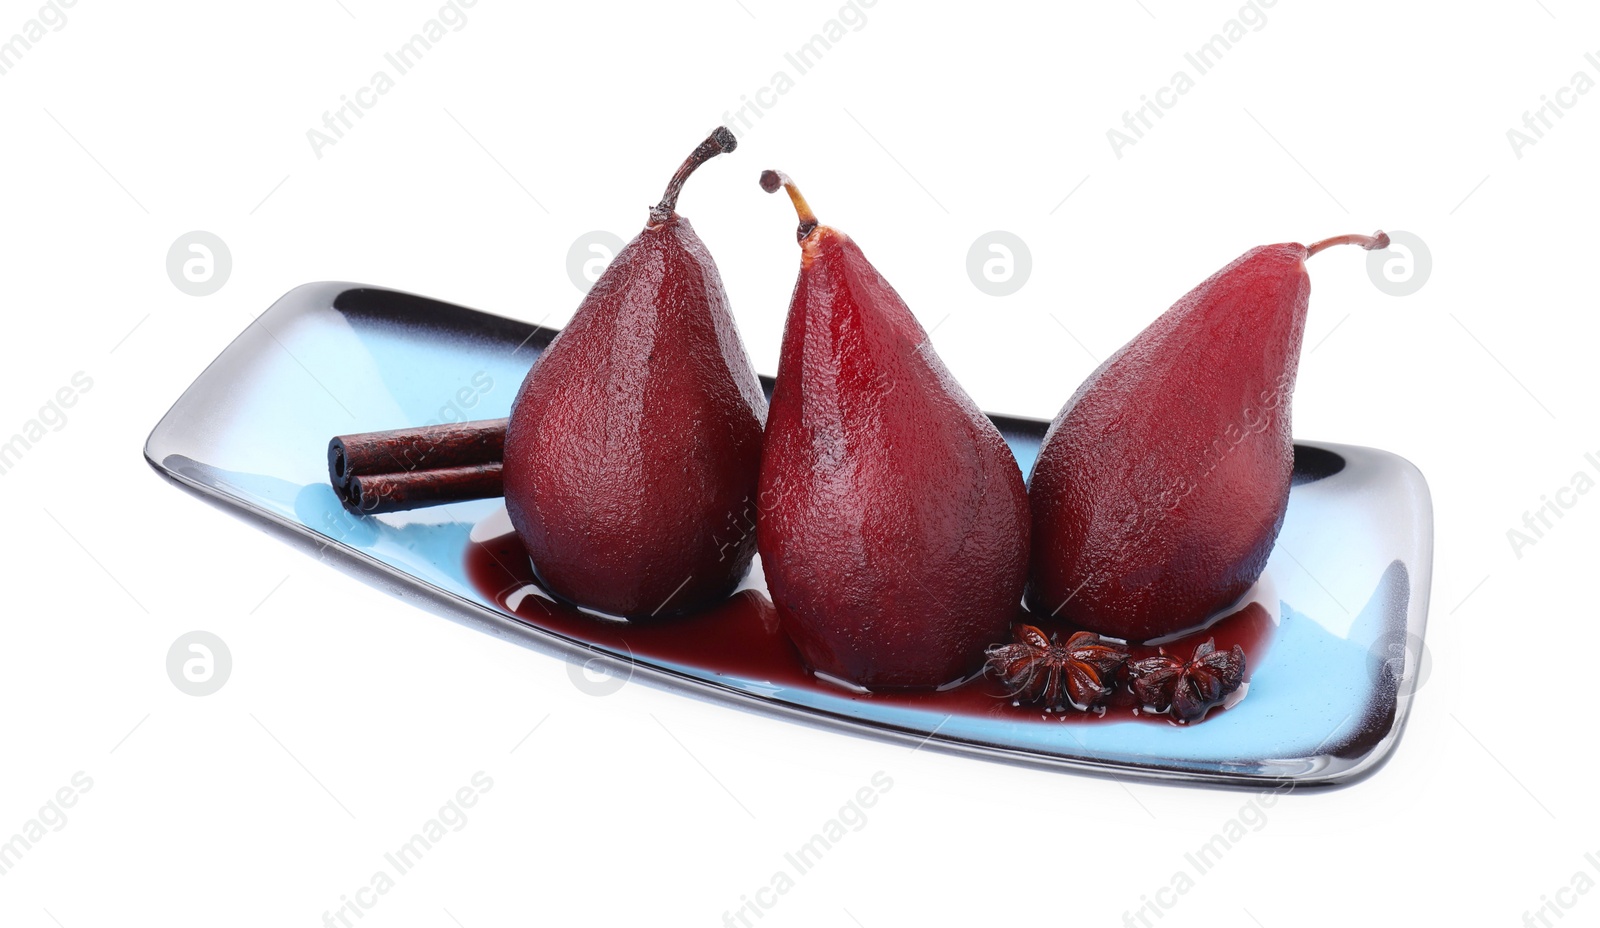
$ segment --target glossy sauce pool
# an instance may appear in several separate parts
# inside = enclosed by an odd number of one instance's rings
[[[766,681],[778,687],[812,690],[855,700],[898,705],[951,715],[1072,723],[1137,719],[1158,724],[1176,724],[1166,717],[1141,713],[1127,687],[1119,687],[1103,714],[1078,712],[1046,713],[1035,707],[1014,705],[996,679],[982,674],[959,685],[936,691],[857,692],[811,675],[780,628],[775,608],[764,592],[746,588],[719,605],[697,613],[647,622],[600,618],[533,592],[539,585],[524,548],[513,531],[483,540],[469,542],[464,562],[468,579],[487,600],[526,624],[647,664],[671,663],[698,667],[710,674]],[[1276,624],[1262,605],[1252,603],[1199,631],[1165,643],[1162,648],[1139,646],[1129,648],[1135,660],[1164,652],[1187,659],[1198,645],[1211,638],[1220,651],[1240,645],[1246,656],[1245,684],[1268,651]],[[1023,620],[1064,638],[1070,628],[1021,614]]]

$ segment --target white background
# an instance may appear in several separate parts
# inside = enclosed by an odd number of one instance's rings
[[[478,770],[495,780],[472,814],[367,914],[361,925],[719,924],[879,770],[895,783],[869,816],[760,925],[1124,924],[1251,795],[1141,784],[1000,766],[800,727],[632,684],[606,699],[580,692],[561,663],[474,632],[363,585],[164,484],[140,460],[142,441],[173,399],[252,318],[293,285],[328,278],[376,283],[559,326],[580,300],[565,265],[572,240],[596,228],[632,237],[686,150],[772,77],[840,8],[836,1],[534,4],[484,0],[339,142],[316,157],[306,135],[439,9],[437,0],[291,0],[270,4],[80,2],[0,80],[0,271],[5,279],[0,434],[10,436],[80,370],[94,380],[67,420],[2,476],[8,596],[0,620],[0,836],[8,836],[82,770],[95,785],[0,882],[0,923],[10,926],[318,924]],[[1050,417],[1092,367],[1194,284],[1252,245],[1387,228],[1417,233],[1433,253],[1432,277],[1408,298],[1379,291],[1355,248],[1319,255],[1295,412],[1297,436],[1384,447],[1417,463],[1434,491],[1437,546],[1429,637],[1434,669],[1392,763],[1353,789],[1290,797],[1169,910],[1160,925],[1521,924],[1600,853],[1592,780],[1594,568],[1600,497],[1584,496],[1537,544],[1515,553],[1506,534],[1600,452],[1593,421],[1595,160],[1600,93],[1586,94],[1520,159],[1505,135],[1600,53],[1600,15],[1577,0],[1512,0],[1495,4],[1279,3],[1136,145],[1115,156],[1105,134],[1240,9],[1236,0],[947,4],[883,0],[688,187],[680,205],[716,256],[757,369],[772,371],[796,263],[791,209],[756,188],[759,169],[778,166],[796,177],[824,221],[850,232],[925,322],[946,361],[984,409]],[[233,676],[215,696],[184,696],[166,677],[167,647],[192,628],[218,633],[232,649]],[[1031,246],[1033,275],[1015,296],[986,297],[966,278],[967,247],[993,228],[1017,233]],[[196,228],[219,234],[233,251],[232,279],[208,298],[181,294],[165,273],[169,245]],[[1568,894],[1567,925],[1600,921],[1600,893]],[[38,0],[3,0],[0,41],[37,12]]]

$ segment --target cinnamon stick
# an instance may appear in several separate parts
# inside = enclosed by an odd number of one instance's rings
[[[420,508],[468,500],[498,497],[503,495],[502,465],[497,462],[456,467],[351,477],[340,497],[346,508],[359,514],[370,515]]]
[[[372,514],[503,495],[500,471],[508,419],[446,424],[339,436],[332,439],[327,450],[330,483],[345,507],[353,513]]]
[[[335,437],[329,444],[330,477],[337,482],[352,474],[392,473],[434,469],[499,461],[502,457],[508,419],[499,419],[390,430]]]

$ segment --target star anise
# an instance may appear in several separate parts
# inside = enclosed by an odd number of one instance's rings
[[[1063,644],[1034,626],[1019,624],[1014,628],[1014,643],[991,646],[987,652],[989,666],[1017,701],[1044,706],[1049,711],[1063,710],[1069,705],[1081,711],[1102,705],[1115,689],[1117,672],[1129,658],[1129,653],[1091,632],[1076,632]]]
[[[1188,663],[1169,655],[1161,655],[1132,662],[1128,667],[1133,692],[1147,710],[1158,713],[1169,713],[1182,722],[1197,721],[1240,687],[1245,669],[1245,657],[1242,648],[1236,645],[1228,652],[1215,650],[1214,639],[1209,639],[1197,647]]]

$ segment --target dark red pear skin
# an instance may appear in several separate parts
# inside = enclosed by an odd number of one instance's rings
[[[1143,642],[1196,626],[1243,595],[1263,571],[1286,512],[1293,461],[1290,409],[1310,291],[1305,245],[1281,244],[1254,248],[1198,286],[1098,368],[1054,418],[1029,479],[1034,541],[1028,599],[1034,613],[1063,617],[1075,626],[1117,638]]]
[[[595,610],[633,618],[686,612],[729,594],[746,574],[755,552],[752,522],[766,402],[739,335],[715,263],[687,220],[674,213],[655,220],[618,254],[587,295],[568,326],[554,339],[527,376],[513,407],[505,449],[504,474],[508,512],[543,584],[558,597]]]
[[[802,239],[802,265],[785,326],[779,369],[766,431],[757,533],[766,580],[783,627],[811,670],[866,688],[938,687],[980,669],[986,646],[1006,638],[1026,581],[1029,523],[1026,494],[1019,467],[1000,434],[948,372],[906,304],[846,235],[819,225]]]

